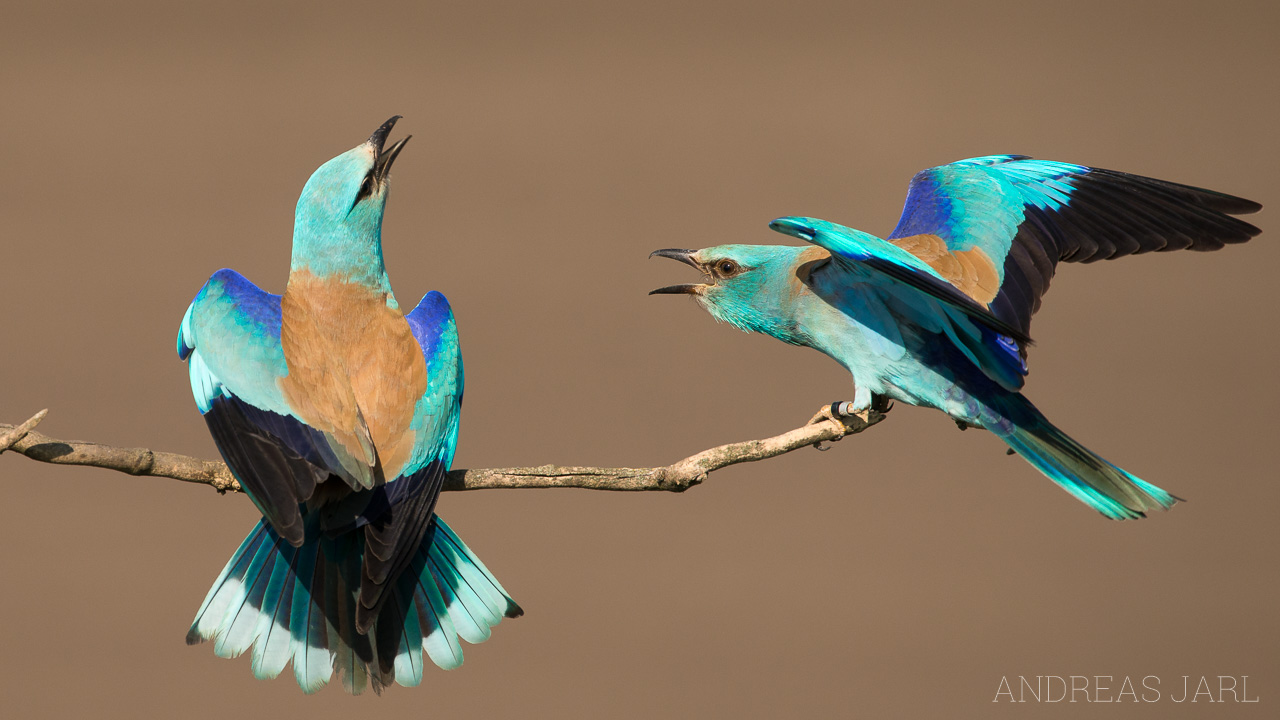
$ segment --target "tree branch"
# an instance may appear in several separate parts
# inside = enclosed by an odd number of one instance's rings
[[[864,431],[884,419],[884,414],[873,410],[864,415],[841,416],[832,408],[825,408],[807,424],[774,437],[724,445],[708,449],[667,466],[646,468],[620,468],[548,466],[488,469],[455,469],[450,472],[442,489],[449,491],[506,488],[540,488],[567,487],[619,491],[683,491],[704,481],[710,472],[735,464],[762,460]],[[142,448],[124,448],[90,442],[58,440],[32,430],[45,417],[46,409],[20,425],[0,424],[0,454],[9,449],[39,462],[100,467],[138,476],[166,477],[187,482],[210,485],[221,493],[243,491],[224,463]]]

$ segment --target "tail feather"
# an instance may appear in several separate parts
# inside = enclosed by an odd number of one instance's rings
[[[318,527],[307,527],[304,546],[293,548],[262,520],[243,542],[205,598],[187,636],[189,645],[214,639],[216,654],[230,658],[252,650],[252,673],[261,679],[278,677],[292,660],[296,682],[307,694],[320,690],[336,675],[348,693],[359,694],[371,686],[376,693],[391,682],[414,687],[422,682],[425,657],[446,670],[462,665],[463,656],[459,638],[472,643],[483,642],[503,617],[516,617],[523,613],[492,575],[444,522],[437,518],[415,557],[396,585],[399,592],[388,601],[368,635],[357,633],[355,624],[363,543],[357,538],[323,538]]]
[[[409,612],[403,612],[404,618],[401,633],[401,642],[393,666],[396,682],[407,687],[415,687],[421,683],[424,673],[423,654],[424,634],[420,625],[418,613],[411,608]],[[399,608],[399,598],[392,598]]]
[[[432,574],[437,584],[441,589],[451,619],[459,635],[468,642],[473,644],[482,642],[489,637],[489,622],[497,623],[501,616],[492,616],[481,600],[442,555],[437,547],[433,547],[430,553],[430,565]]]
[[[267,581],[276,561],[278,554],[270,543],[262,542],[250,562],[242,582],[236,589],[227,614],[220,625],[214,654],[226,658],[237,657],[251,647],[255,640],[254,631],[258,625],[258,614],[253,607],[261,607]]]
[[[327,684],[332,673],[332,654],[328,645],[326,624],[319,603],[323,601],[323,593],[313,597],[311,590],[314,586],[320,592],[324,587],[324,563],[318,562],[318,545],[314,540],[300,549],[294,567],[294,576],[290,626],[291,638],[291,654],[294,666],[295,679],[304,692],[314,693]]]
[[[1004,415],[1012,422],[1012,427],[993,429],[1009,446],[1041,472],[1078,499],[1108,518],[1120,520],[1146,517],[1147,511],[1168,509],[1181,500],[1162,489],[1144,481],[1109,462],[1088,449],[1049,422],[1029,401],[1017,394],[1009,394]]]
[[[422,655],[421,648],[422,638],[416,612],[405,613],[400,596],[390,595],[383,611],[388,619],[376,626],[379,667],[380,673],[405,686],[415,686],[420,684],[422,676]]]
[[[261,522],[244,540],[230,561],[215,581],[197,613],[197,620],[188,633],[186,639],[187,644],[196,644],[213,635],[225,615],[233,599],[238,593],[238,587],[249,563],[255,555],[259,544],[265,541],[267,531]]]
[[[507,592],[483,563],[447,525],[439,523],[439,531],[444,535],[446,542],[440,544],[442,551],[452,555],[452,562],[473,580],[473,588],[489,597],[490,606],[499,616],[512,618],[521,616],[524,612],[510,597]]]
[[[441,590],[429,568],[426,553],[420,552],[407,574],[415,585],[414,599],[423,633],[423,648],[435,665],[447,670],[455,669],[463,663],[463,656],[456,629],[451,619]]]
[[[352,695],[361,694],[371,681],[366,663],[374,657],[370,636],[361,635],[355,631],[355,606],[358,601],[354,594],[347,591],[348,586],[339,572],[326,572],[325,599],[325,608],[333,610],[324,613],[330,649],[333,653],[333,663],[334,671],[345,690]],[[381,686],[376,675],[373,679],[375,690],[380,691]]]
[[[251,666],[254,676],[260,679],[271,679],[277,677],[285,668],[291,655],[291,636],[288,629],[292,602],[294,580],[290,569],[297,555],[297,548],[286,548],[287,556],[281,556],[276,562],[263,603],[263,608],[275,608],[273,612],[260,612],[260,621]]]

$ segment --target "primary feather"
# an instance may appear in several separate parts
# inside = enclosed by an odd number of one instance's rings
[[[1259,228],[1232,216],[1260,211],[1259,203],[1223,193],[1132,174],[1062,162],[1044,161],[1018,155],[995,155],[964,160],[919,172],[912,180],[900,221],[888,237],[889,241],[916,254],[947,275],[948,279],[991,308],[995,315],[1026,332],[1059,262],[1091,262],[1147,252],[1188,249],[1206,252],[1249,240],[1260,232]]]

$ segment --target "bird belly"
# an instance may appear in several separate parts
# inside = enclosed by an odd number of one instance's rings
[[[806,324],[807,335],[811,338],[811,346],[837,361],[851,373],[856,389],[880,395],[892,393],[891,380],[904,352],[902,347],[891,334],[883,332],[854,316],[828,305],[823,307]]]
[[[849,285],[806,319],[805,326],[815,348],[831,357],[849,370],[860,395],[867,392],[908,404],[939,409],[956,419],[978,428],[1001,420],[1000,416],[978,399],[992,382],[959,353],[944,335],[901,323],[881,300],[880,290],[866,285]]]
[[[918,363],[901,364],[891,370],[891,378],[885,383],[886,389],[885,394],[899,401],[913,405],[938,409],[955,419],[979,427],[984,426],[983,418],[987,413],[985,407],[957,384],[931,367]]]

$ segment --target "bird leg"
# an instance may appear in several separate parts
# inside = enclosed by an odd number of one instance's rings
[[[893,408],[893,401],[889,396],[874,394],[859,387],[855,387],[855,401],[838,401],[824,406],[806,423],[812,425],[830,421],[835,425],[839,433],[833,440],[839,440],[849,431],[843,419],[851,417],[858,417],[869,424],[872,413],[883,415]],[[814,447],[820,450],[826,450],[820,442],[814,443]]]
[[[846,433],[847,429],[842,418],[852,415],[851,410],[853,403],[849,401],[838,401],[824,406],[806,423],[810,426],[824,422],[831,422],[837,429],[838,434],[832,441],[842,439]],[[824,446],[820,440],[812,445],[821,452],[829,448]]]
[[[806,423],[810,425],[818,424],[825,421],[833,423],[840,431],[843,436],[845,430],[845,426],[842,418],[853,416],[853,403],[849,401],[838,401],[824,406]]]
[[[882,397],[877,397],[876,402],[869,408],[858,410],[855,402],[849,401],[839,401],[823,406],[806,424],[812,425],[830,421],[837,429],[839,433],[833,440],[839,440],[846,434],[848,429],[843,418],[858,417],[869,423],[871,412],[886,413],[892,406],[892,402]],[[814,446],[821,450],[825,450],[818,442]]]

